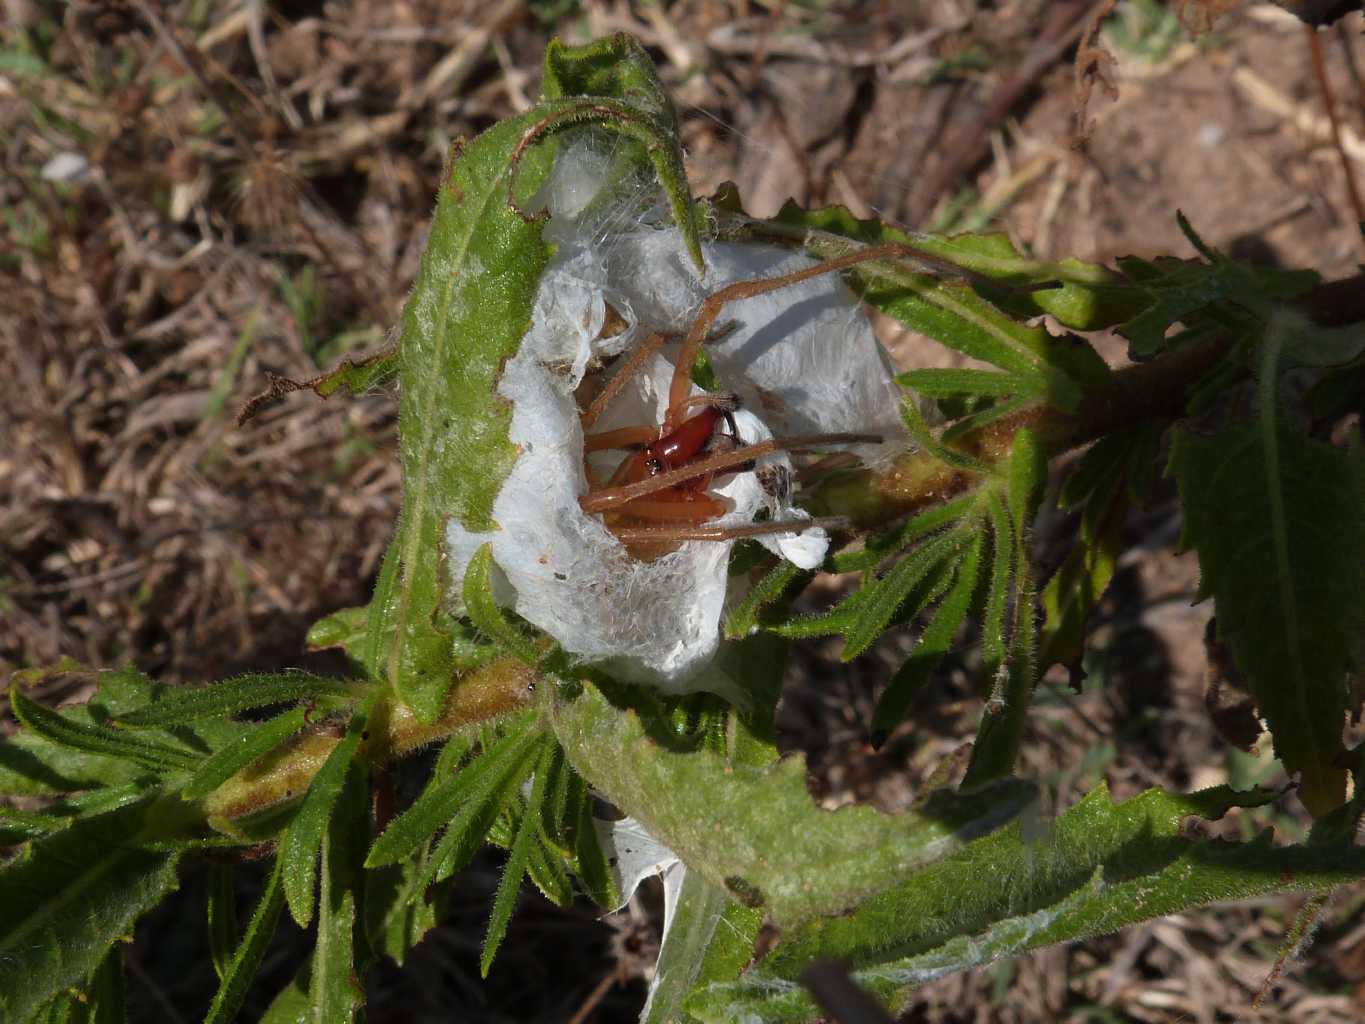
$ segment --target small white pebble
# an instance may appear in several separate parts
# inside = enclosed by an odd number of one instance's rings
[[[88,179],[90,172],[88,161],[82,154],[66,151],[55,154],[43,167],[40,175],[44,180],[55,181],[71,184],[79,184]]]
[[[1226,136],[1226,131],[1222,125],[1211,121],[1205,121],[1199,128],[1198,136],[1199,142],[1204,146],[1210,148],[1220,145]]]

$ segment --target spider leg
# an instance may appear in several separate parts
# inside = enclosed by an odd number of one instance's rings
[[[897,244],[885,244],[860,250],[778,277],[735,282],[712,293],[702,304],[682,344],[670,388],[669,407],[663,427],[665,432],[674,429],[683,415],[679,408],[687,398],[692,386],[691,372],[701,347],[707,339],[713,324],[723,308],[731,302],[759,296],[820,276],[842,270],[866,262],[919,255],[913,247]]]
[[[729,509],[723,501],[697,494],[688,500],[665,500],[642,498],[630,502],[616,510],[616,514],[637,519],[671,523],[701,523],[727,513]]]
[[[656,332],[651,334],[634,349],[581,416],[582,427],[586,430],[597,420],[620,391],[640,370],[650,357],[659,351],[669,339],[669,335],[662,332]]]
[[[579,499],[581,508],[587,512],[601,512],[618,509],[627,502],[674,487],[696,478],[742,465],[759,457],[783,450],[796,451],[819,446],[882,442],[881,436],[873,434],[837,433],[804,437],[774,438],[751,445],[741,446],[730,451],[716,453],[635,483],[591,491]]]
[[[584,439],[584,453],[605,450],[627,448],[639,448],[658,440],[660,428],[652,426],[635,426],[600,432],[586,435]]]

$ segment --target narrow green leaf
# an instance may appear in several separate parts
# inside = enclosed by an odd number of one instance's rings
[[[856,620],[845,632],[845,645],[840,658],[847,662],[867,650],[896,615],[915,587],[945,562],[956,558],[970,545],[972,538],[967,530],[955,530],[926,542],[900,561],[882,578],[872,583],[865,583],[860,595],[865,595]]]
[[[539,757],[525,812],[521,817],[493,903],[480,960],[481,975],[486,978],[493,960],[502,941],[516,904],[522,878],[526,871],[531,854],[541,832],[540,811],[546,797],[549,772],[554,749],[553,744]]]
[[[1056,279],[1035,276],[1055,272],[1059,277],[1086,276],[1059,264],[1026,266],[1011,250],[1009,257],[985,235],[940,240],[929,236],[913,236],[875,221],[856,221],[843,209],[806,211],[789,202],[766,229],[796,228],[806,251],[820,258],[840,257],[854,248],[849,239],[865,244],[895,242],[923,252],[930,271],[918,274],[904,265],[870,264],[854,268],[850,275],[860,284],[862,298],[882,312],[953,349],[1023,377],[1045,380],[1054,404],[1070,409],[1080,398],[1077,387],[1051,358],[1055,342],[1043,327],[1029,327],[1014,320],[985,297],[977,274],[1023,285]],[[1064,303],[1054,304],[1061,315],[1078,323],[1095,319]],[[1115,283],[1104,268],[1090,268],[1092,280]],[[1045,292],[1025,291],[1018,293],[1024,299],[1045,296]]]
[[[1015,554],[1014,531],[1004,502],[997,494],[991,494],[987,506],[991,530],[991,570],[982,625],[982,642],[986,672],[992,675],[1005,660],[1008,647],[1008,637],[1005,620],[1014,578],[1014,558]]]
[[[308,1012],[304,1020],[310,1024],[348,1024],[358,1019],[366,1001],[358,963],[365,945],[357,930],[357,898],[364,891],[361,861],[370,832],[368,774],[362,764],[351,764],[322,850],[317,937],[310,971]]]
[[[963,786],[974,787],[1008,777],[1013,770],[1038,673],[1036,641],[1036,597],[1027,549],[1027,530],[1041,487],[1040,476],[1045,474],[1045,460],[1030,432],[1022,431],[1016,442],[1008,474],[1010,490],[1008,510],[1002,501],[993,502],[992,525],[996,547],[992,589],[988,596],[986,626],[998,640],[984,643],[989,690]],[[1000,578],[1011,567],[1013,576],[1005,583],[1011,593],[1006,595],[1011,621],[1004,627],[1005,607],[996,605]],[[1013,543],[1009,551],[1003,547],[1007,534]]]
[[[1046,391],[1037,377],[1026,377],[1015,374],[971,369],[931,368],[911,371],[896,376],[897,382],[921,395],[933,398],[946,398],[964,395],[993,396],[1042,397]]]
[[[361,648],[366,639],[370,614],[369,606],[359,606],[340,610],[314,623],[309,629],[306,640],[309,651],[340,649],[359,661],[363,661]]]
[[[859,590],[824,613],[798,617],[770,625],[769,629],[780,636],[792,639],[800,639],[843,634],[857,624],[866,598],[863,591]]]
[[[738,639],[748,635],[759,628],[758,617],[763,608],[780,598],[799,578],[810,577],[811,573],[790,562],[780,561],[767,574],[750,588],[749,592],[730,614],[724,624],[723,631],[726,639]]]
[[[280,843],[279,858],[283,864],[283,884],[291,915],[302,928],[311,924],[314,910],[318,863],[331,815],[367,725],[373,699],[352,715],[345,734],[314,777],[299,809]]]
[[[91,754],[55,743],[33,732],[21,730],[0,741],[0,794],[49,797],[76,791],[141,784],[140,789],[160,781],[141,766],[102,755]]]
[[[80,984],[98,968],[112,946],[131,929],[137,918],[161,901],[176,885],[177,850],[146,850],[137,845],[151,812],[144,803],[72,825],[67,829],[33,842],[21,855],[0,870],[0,1020],[23,1021],[67,988]]]
[[[211,862],[208,869],[207,898],[207,922],[210,955],[220,981],[225,975],[239,939],[236,909],[235,876],[234,866],[229,863]]]
[[[372,868],[395,863],[411,855],[439,830],[454,823],[468,810],[496,793],[505,777],[527,761],[528,756],[542,738],[529,719],[523,718],[481,755],[461,770],[446,778],[435,778],[412,805],[394,820],[375,841],[365,861],[366,867]]]
[[[77,722],[57,712],[51,711],[26,697],[16,688],[12,688],[10,697],[15,716],[27,728],[54,743],[88,753],[120,759],[157,772],[186,770],[194,766],[196,759],[191,751],[153,740],[129,735],[111,727],[103,727]]]
[[[256,726],[233,743],[226,745],[199,764],[180,793],[185,800],[202,799],[242,769],[268,753],[290,736],[302,729],[307,719],[307,708],[297,707]]]
[[[238,948],[228,967],[203,1024],[232,1024],[243,1003],[249,987],[259,969],[267,948],[273,938],[285,900],[283,885],[283,857],[277,857],[275,864]]]
[[[182,724],[205,718],[218,718],[269,705],[328,697],[339,698],[355,695],[354,685],[338,679],[297,672],[247,675],[197,688],[183,687],[165,688],[151,704],[117,715],[120,724],[135,727],[156,727]]]
[[[311,961],[305,963],[285,987],[276,996],[257,1024],[307,1024],[309,1013],[312,1005],[309,991],[311,976]]]
[[[874,709],[872,727],[873,737],[887,734],[903,720],[914,697],[946,654],[959,628],[965,620],[979,582],[984,539],[978,534],[968,545],[957,567],[952,588],[934,611],[930,620],[921,632],[912,651],[893,677]]]
[[[549,740],[542,736],[538,747],[532,749],[520,764],[513,764],[492,789],[463,806],[453,819],[428,860],[424,872],[418,876],[418,893],[434,882],[446,880],[467,866],[485,843],[497,840],[501,825],[505,823],[504,811],[516,801],[538,760],[540,752]],[[502,844],[509,847],[514,836],[508,829]]]
[[[620,906],[621,897],[613,877],[592,818],[592,804],[586,784],[580,780],[579,788],[583,797],[577,801],[578,810],[574,841],[574,868],[588,895],[602,909]]]
[[[27,839],[58,831],[70,825],[72,821],[70,817],[58,815],[47,812],[21,812],[7,805],[0,804],[0,846],[14,845]]]
[[[912,438],[917,445],[941,461],[967,472],[983,474],[989,474],[992,468],[980,460],[944,445],[934,435],[915,401],[907,397],[901,404],[902,418]]]
[[[1027,397],[1009,397],[995,401],[988,406],[960,417],[952,422],[939,436],[939,443],[952,451],[952,443],[969,434],[981,431],[991,424],[1007,419],[1027,406],[1037,404],[1037,400]]]
[[[1017,537],[1024,538],[1030,529],[1047,481],[1048,463],[1047,453],[1035,432],[1025,428],[1016,432],[1013,439],[1007,472],[1009,506]]]
[[[1248,425],[1230,427],[1208,438],[1183,429],[1176,431],[1169,468],[1179,483],[1185,517],[1185,541],[1199,551],[1202,591],[1215,597],[1219,633],[1228,643],[1274,739],[1275,750],[1289,772],[1302,772],[1301,797],[1316,815],[1325,813],[1344,799],[1345,772],[1338,765],[1343,751],[1341,731],[1349,700],[1345,674],[1358,664],[1360,637],[1365,634],[1365,522],[1365,472],[1359,452],[1334,447],[1296,433]]]
[[[919,538],[950,525],[970,511],[980,502],[980,495],[970,494],[949,501],[920,513],[892,531],[869,539],[862,550],[837,553],[833,558],[832,566],[835,573],[870,569]]]
[[[1043,590],[1042,601],[1045,618],[1040,645],[1039,668],[1044,671],[1056,662],[1075,671],[1079,670],[1084,648],[1086,624],[1112,579],[1122,547],[1124,518],[1127,507],[1127,492],[1121,472],[1091,492],[1081,518],[1080,530],[1074,547]]]
[[[573,887],[559,853],[541,835],[532,842],[527,861],[526,872],[529,878],[550,902],[559,907],[567,906],[573,902]]]
[[[493,598],[492,565],[492,544],[483,544],[469,561],[463,583],[463,598],[469,619],[489,638],[505,648],[527,664],[533,665],[538,662],[539,656],[533,641],[508,620]]]

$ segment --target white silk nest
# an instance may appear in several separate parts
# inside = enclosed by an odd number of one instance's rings
[[[732,541],[691,541],[652,562],[637,561],[596,515],[583,512],[578,499],[588,491],[579,413],[574,394],[587,371],[663,329],[682,336],[705,296],[728,283],[782,275],[814,262],[771,245],[707,244],[704,279],[690,259],[678,231],[585,211],[604,177],[600,156],[585,146],[567,147],[543,196],[552,216],[545,232],[558,248],[540,283],[529,328],[516,355],[506,363],[497,393],[512,405],[510,439],[521,451],[493,504],[494,531],[473,533],[452,516],[444,531],[451,593],[458,595],[468,561],[483,544],[491,544],[497,601],[555,638],[565,650],[619,678],[676,693],[704,690],[742,698],[738,683],[713,665],[727,596],[727,567]],[[719,386],[741,397],[734,424],[746,444],[773,437],[838,432],[877,432],[889,443],[852,449],[868,461],[904,442],[892,369],[854,295],[832,274],[727,306],[717,320],[727,331],[706,348]],[[791,461],[784,452],[760,458],[755,471],[720,476],[708,493],[726,498],[732,509],[715,524],[750,525],[761,512],[773,519],[806,518],[791,502]],[[591,428],[595,431],[662,422],[672,371],[672,345],[648,362]],[[772,552],[807,569],[821,564],[829,541],[823,530],[759,537]],[[627,321],[624,332],[600,340],[608,303]],[[594,453],[594,468],[605,478],[623,452]]]

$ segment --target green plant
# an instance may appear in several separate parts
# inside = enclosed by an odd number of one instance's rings
[[[245,676],[198,688],[168,688],[127,669],[101,672],[90,703],[53,712],[24,693],[43,672],[20,675],[9,691],[20,731],[0,745],[0,791],[25,800],[0,809],[0,840],[15,850],[0,874],[0,1010],[6,1020],[121,1019],[121,936],[172,889],[184,858],[214,853],[208,916],[220,987],[206,1020],[233,1020],[283,913],[316,930],[316,950],[267,1019],[352,1020],[363,1009],[365,972],[386,956],[401,960],[435,921],[440,892],[486,841],[509,850],[482,947],[484,972],[497,952],[524,876],[559,904],[581,893],[614,907],[631,881],[608,851],[614,833],[592,817],[596,791],[673,852],[676,906],[646,1020],[805,1020],[816,1012],[798,977],[814,959],[841,958],[865,987],[896,1004],[927,978],[1215,901],[1292,891],[1322,894],[1365,873],[1365,852],[1353,844],[1362,798],[1345,801],[1353,755],[1341,742],[1365,610],[1365,483],[1358,446],[1323,439],[1359,400],[1365,332],[1313,275],[1241,267],[1200,243],[1198,260],[1123,261],[1117,269],[1028,259],[1000,236],[916,237],[834,208],[750,219],[733,193],[695,201],[686,190],[673,110],[640,46],[620,36],[578,49],[550,46],[543,101],[452,152],[425,257],[395,350],[308,383],[322,394],[398,376],[405,504],[371,604],[318,622],[310,643],[345,650],[348,679],[293,673]],[[1114,573],[1124,515],[1160,473],[1166,436],[1188,526],[1227,643],[1316,824],[1304,844],[1203,840],[1183,826],[1278,798],[1266,790],[1150,791],[1116,804],[1102,785],[1048,823],[1015,766],[1035,685],[1050,665],[1080,666],[1089,616]],[[878,735],[899,725],[966,623],[980,643],[983,715],[962,784],[937,786],[897,817],[859,806],[824,812],[809,797],[801,758],[778,758],[772,720],[789,639],[839,635],[851,660],[889,629],[912,625],[918,640],[882,695],[870,727]],[[656,353],[586,409],[587,429],[635,431],[626,445],[652,443],[663,392],[670,431],[705,406],[733,416],[728,444],[708,438],[636,482],[584,466],[578,377],[615,355],[620,376],[670,335],[687,334],[705,357],[668,366]],[[869,330],[834,269],[863,302],[992,369],[915,370],[887,380]],[[1052,461],[1083,446],[1059,498],[1081,512],[1078,545],[1050,580],[1039,578],[1027,544]],[[426,788],[391,821],[378,820],[370,792],[392,762],[439,744]],[[863,456],[790,500],[788,450],[837,442]],[[244,930],[231,913],[231,857],[274,856],[267,886]],[[1112,372],[1083,337],[1034,325],[1045,312],[1071,332],[1117,326],[1144,362]],[[818,569],[861,573],[858,587],[827,612],[804,614],[796,599]],[[702,523],[698,464],[744,516]],[[769,398],[737,410],[725,395],[689,402],[695,380]],[[781,943],[753,963],[763,921],[780,928]],[[666,506],[664,529],[640,525],[648,498]],[[836,399],[803,399],[834,380]]]

